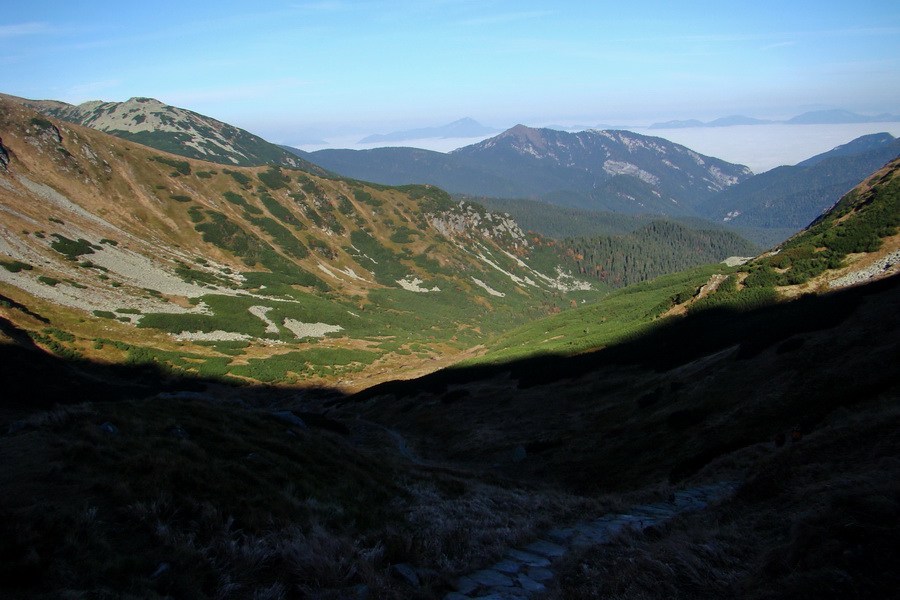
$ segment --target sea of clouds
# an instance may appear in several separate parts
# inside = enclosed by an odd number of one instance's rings
[[[782,165],[792,165],[851,141],[861,136],[874,133],[887,132],[895,136],[900,136],[900,122],[869,123],[818,125],[799,125],[777,124],[665,129],[654,129],[635,127],[629,129],[637,133],[664,138],[683,145],[702,154],[747,166],[755,173],[760,173]],[[367,149],[388,146],[404,146],[446,152],[481,141],[487,138],[435,138],[412,140],[387,144],[360,144],[361,135],[356,134],[327,140],[326,144],[296,146],[304,150],[311,151],[328,148]]]

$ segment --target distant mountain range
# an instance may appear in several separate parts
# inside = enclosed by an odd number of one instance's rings
[[[51,100],[39,101],[3,96],[49,116],[84,125],[161,150],[228,165],[275,165],[298,167],[325,177],[334,172],[361,180],[391,185],[425,183],[477,198],[529,198],[564,207],[635,215],[647,214],[710,219],[728,227],[737,227],[741,234],[766,246],[802,228],[866,175],[898,155],[900,142],[887,133],[866,136],[790,167],[784,167],[753,177],[748,168],[700,154],[672,142],[623,130],[591,130],[574,133],[520,125],[481,142],[447,153],[408,148],[379,148],[364,151],[324,150],[312,153],[276,146],[246,131],[211,118],[149,98],[133,98],[125,102],[88,102],[78,106]],[[790,124],[883,121],[900,118],[890,115],[867,117],[844,111],[813,111],[789,120]],[[469,135],[490,130],[470,119],[462,119],[446,126],[399,132],[395,135]],[[714,127],[763,122],[734,115],[701,125]],[[533,220],[517,210],[510,211],[527,223]],[[539,218],[533,228],[549,236]],[[560,217],[552,220],[554,234],[559,232]]]
[[[655,123],[649,126],[649,129],[667,129],[705,127],[724,127],[740,125],[761,125],[777,123],[796,124],[837,124],[860,123],[893,122],[900,122],[900,116],[886,113],[874,116],[866,116],[839,109],[806,112],[785,121],[759,119],[738,115],[720,118],[709,122],[703,122],[695,119],[687,120],[676,120]]]
[[[665,122],[652,124],[648,129],[668,129],[683,128],[706,127],[725,127],[739,125],[749,125],[770,124],[775,121],[757,119],[740,115],[732,115],[734,116],[724,117],[708,122],[702,122],[696,119],[686,120],[676,120]]]
[[[864,177],[900,154],[900,143],[889,133],[867,135],[791,167],[781,167],[754,177],[748,168],[701,155],[664,139],[621,130],[571,133],[548,129],[534,129],[519,125],[497,136],[448,153],[406,148],[380,148],[369,150],[324,150],[300,155],[317,164],[346,176],[386,184],[431,183],[454,193],[490,198],[529,198],[566,208],[632,214],[658,214],[674,217],[701,217],[738,229],[742,235],[763,246],[778,242],[807,225]],[[557,235],[563,230],[579,236],[548,208],[537,211],[545,216],[535,220],[522,213],[535,213],[533,204],[522,209],[504,208],[543,235]]]
[[[798,230],[807,225],[873,171],[900,155],[900,140],[887,133],[865,135],[793,166],[783,166],[755,176],[697,205],[698,212],[708,218],[737,225],[768,228],[787,227]]]
[[[452,192],[478,196],[539,198],[570,206],[628,213],[653,213],[671,215],[692,214],[692,205],[751,176],[749,168],[697,153],[685,147],[663,139],[620,130],[601,131],[593,130],[574,133],[518,125],[490,139],[446,153],[409,148],[379,148],[368,150],[322,150],[311,153],[296,151],[298,155],[325,168],[353,178],[391,185],[427,182]]]
[[[434,138],[463,138],[485,136],[500,132],[501,130],[485,126],[470,118],[463,118],[443,126],[423,128],[394,132],[386,134],[374,134],[361,139],[358,143],[372,143],[395,142],[411,140]]]
[[[808,112],[790,119],[785,123],[794,124],[834,124],[857,123],[888,122],[896,122],[900,121],[900,116],[885,113],[875,116],[869,116],[861,115],[844,110],[836,109],[834,110],[823,110]]]
[[[654,122],[647,129],[676,129],[710,127],[727,127],[745,125],[790,124],[844,124],[855,123],[900,122],[900,116],[886,113],[873,116],[863,115],[840,109],[831,109],[806,112],[786,120],[759,119],[742,115],[733,115],[719,118],[706,122],[695,119]],[[432,138],[460,138],[486,136],[498,133],[502,130],[484,126],[470,118],[463,118],[446,125],[399,131],[385,134],[373,134],[359,140],[359,144],[382,143],[390,143]],[[588,125],[579,124],[575,125],[546,125],[541,128],[568,131],[637,129],[637,126],[606,124]]]

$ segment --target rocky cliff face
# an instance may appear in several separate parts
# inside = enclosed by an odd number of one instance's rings
[[[485,211],[483,207],[465,202],[460,202],[456,210],[447,210],[431,215],[430,224],[438,231],[448,237],[482,237],[490,239],[499,244],[506,247],[528,247],[527,237],[518,225],[509,215]]]
[[[2,138],[0,138],[0,164],[4,169],[8,167],[10,158],[8,151],[5,147],[2,142]]]

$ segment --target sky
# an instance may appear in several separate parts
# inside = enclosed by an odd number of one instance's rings
[[[864,114],[900,113],[900,3],[895,0],[660,1],[404,0],[324,0],[253,3],[216,0],[133,2],[36,1],[7,3],[0,15],[0,92],[35,99],[54,99],[76,104],[89,100],[123,101],[135,96],[151,97],[236,125],[278,143],[442,125],[466,116],[498,129],[518,124],[643,124],[674,119],[711,119],[734,114],[763,118],[786,118],[816,108],[841,108]]]

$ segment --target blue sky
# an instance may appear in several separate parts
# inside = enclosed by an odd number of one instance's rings
[[[238,125],[274,141],[286,141],[303,131],[386,131],[447,123],[467,115],[490,126],[561,124],[623,124],[694,118],[705,120],[737,113],[758,117],[789,117],[814,107],[838,107],[866,114],[900,111],[900,4],[896,0],[708,2],[641,2],[490,0],[334,0],[257,3],[224,1],[88,2],[8,2],[0,16],[0,92],[76,103],[93,99],[121,101],[133,96],[148,96]]]

